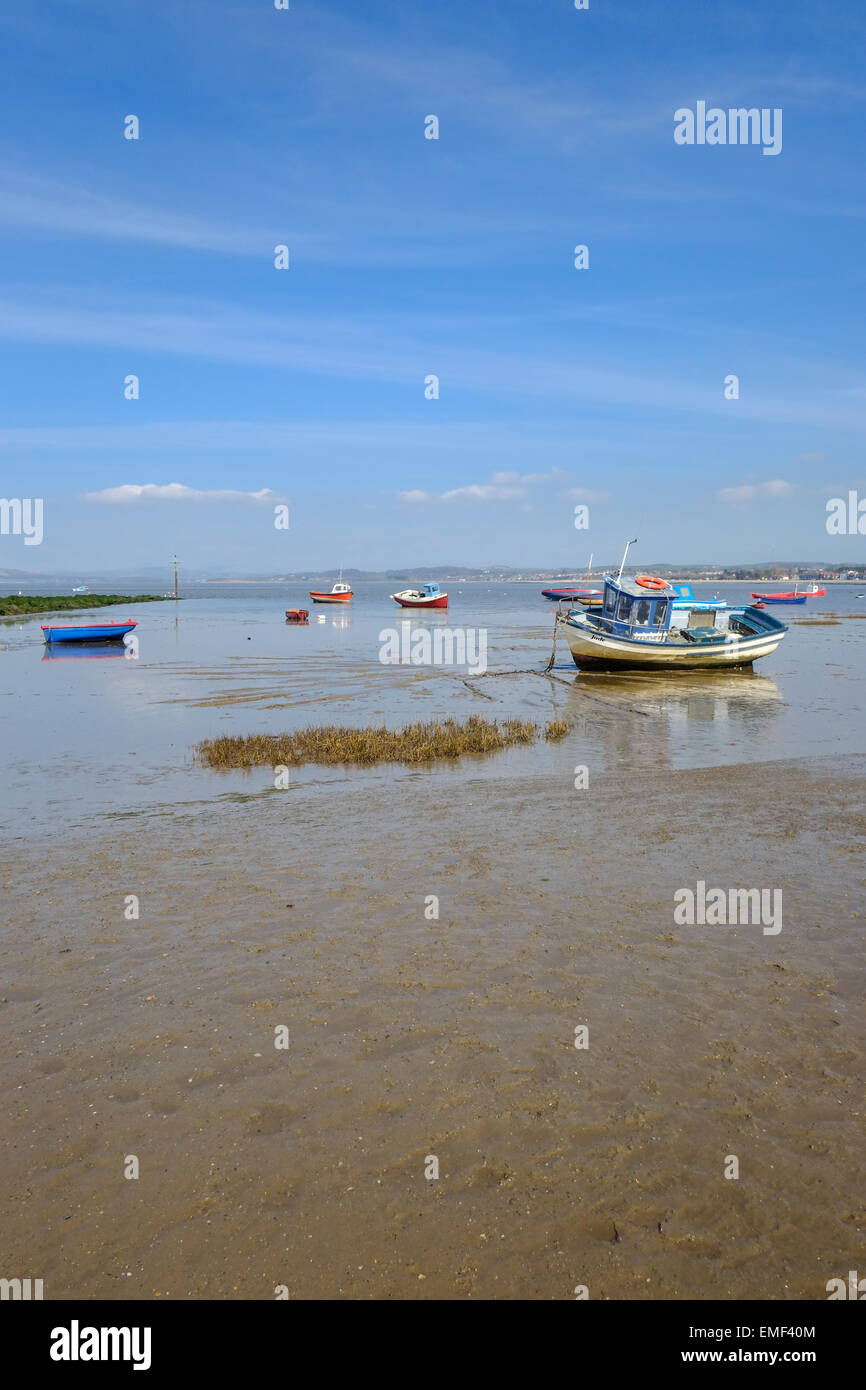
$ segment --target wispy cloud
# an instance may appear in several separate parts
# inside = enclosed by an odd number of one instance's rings
[[[249,255],[273,256],[274,237],[262,228],[258,230],[227,227],[211,217],[190,215],[161,205],[158,193],[153,199],[130,199],[91,188],[79,182],[35,176],[7,168],[0,170],[0,224],[44,230],[54,236],[69,234],[93,238],[155,244],[198,251],[204,250]]]
[[[124,484],[85,494],[84,500],[93,503],[113,503],[125,504],[145,502],[246,502],[254,503],[273,502],[279,500],[276,493],[267,488],[252,492],[247,492],[223,489],[211,490],[196,489],[176,482],[167,484]]]
[[[65,295],[52,302],[35,292],[27,297],[0,299],[0,337],[12,341],[122,347],[126,350],[252,364],[273,370],[290,368],[298,378],[310,375],[385,382],[420,390],[434,362],[444,386],[497,399],[549,399],[600,409],[612,406],[660,414],[688,412],[706,416],[730,415],[731,405],[723,399],[717,380],[688,362],[655,376],[624,369],[617,360],[602,364],[596,353],[578,356],[548,341],[535,350],[522,348],[515,333],[505,338],[497,315],[431,320],[421,313],[413,319],[404,313],[281,316],[270,312],[252,312],[221,303],[149,298],[147,309],[119,303],[80,302]],[[805,425],[866,432],[866,402],[855,397],[839,397],[839,377],[849,371],[834,362],[814,364],[809,374],[811,391],[803,394],[786,361],[785,377],[792,382],[785,396],[753,396],[736,403],[740,418]],[[800,361],[801,374],[811,365]]]
[[[740,504],[753,501],[760,497],[784,497],[790,495],[794,490],[793,485],[785,480],[777,479],[753,485],[749,484],[726,488],[720,490],[715,494],[719,500],[727,503]]]
[[[527,496],[530,486],[551,481],[565,476],[562,470],[555,468],[547,472],[522,474],[515,471],[499,471],[494,473],[486,483],[466,485],[446,490],[436,495],[422,490],[414,489],[397,493],[400,499],[407,502],[425,502],[432,501],[447,502],[462,500],[485,502],[518,500]]]

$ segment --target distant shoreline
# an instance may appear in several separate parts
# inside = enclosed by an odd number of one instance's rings
[[[561,576],[542,578],[461,577],[440,576],[436,582],[452,584],[480,584],[495,585],[522,584],[554,588],[564,586],[599,585],[603,580],[604,575],[593,575],[588,579],[584,576]],[[799,580],[780,578],[776,576],[756,575],[735,578],[730,576],[709,578],[678,572],[674,582],[715,585],[739,583],[755,583],[763,586],[785,584],[810,584],[815,582],[827,585],[866,585],[866,577],[850,579],[814,579]],[[323,581],[321,576],[250,579],[227,578],[188,581],[187,587],[215,585],[271,585],[275,586],[304,585]],[[348,582],[356,584],[376,584],[391,585],[415,581],[410,575],[407,579],[351,578]]]

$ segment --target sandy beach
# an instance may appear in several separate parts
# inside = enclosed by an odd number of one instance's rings
[[[581,1284],[593,1299],[825,1299],[825,1281],[862,1263],[863,1003],[862,950],[864,756],[830,757],[706,768],[609,770],[575,791],[570,773],[583,759],[578,727],[556,753],[558,774],[540,779],[508,761],[493,781],[489,763],[385,777],[358,771],[336,788],[315,784],[123,819],[46,848],[20,844],[2,856],[5,925],[1,935],[4,1161],[0,1190],[5,1267],[43,1276],[46,1298],[272,1299],[279,1285],[294,1299],[570,1299]],[[697,882],[784,888],[784,930],[765,936],[760,926],[676,926],[674,892]],[[139,897],[139,920],[124,917],[127,894]],[[738,1157],[739,1179],[724,1178],[728,1156]],[[274,1047],[278,1027],[289,1029],[289,1048]],[[139,1178],[123,1176],[130,1155],[138,1158]],[[588,1027],[588,1048],[574,1047],[578,1027]]]

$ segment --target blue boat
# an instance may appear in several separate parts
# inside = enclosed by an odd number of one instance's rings
[[[751,596],[753,600],[759,601],[765,604],[794,604],[801,605],[805,604],[808,595],[794,592],[769,594],[765,593],[757,593],[753,592]]]
[[[41,624],[45,643],[87,643],[120,642],[138,625],[134,619],[125,621],[74,626]]]
[[[576,665],[581,669],[611,671],[725,670],[750,667],[755,660],[773,653],[789,629],[775,618],[751,605],[702,609],[686,602],[678,612],[675,601],[684,602],[663,578],[646,575],[624,580],[620,575],[616,580],[605,575],[602,610],[561,613],[557,621],[565,636]]]
[[[719,610],[728,607],[726,601],[717,598],[712,600],[695,600],[690,583],[670,584],[670,588],[679,596],[673,602],[673,610],[685,610],[704,611]]]
[[[554,602],[569,601],[581,602],[586,606],[595,606],[594,601],[597,600],[599,604],[602,599],[602,590],[590,588],[563,587],[565,588],[550,588],[541,591],[543,596],[547,599]]]

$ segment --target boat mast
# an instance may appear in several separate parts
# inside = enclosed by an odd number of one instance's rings
[[[589,563],[587,569],[586,577],[586,581],[589,582],[591,577],[591,573],[593,560],[593,555],[591,552],[589,559]]]
[[[175,555],[173,559],[174,573],[174,598],[176,602],[178,599],[178,563],[177,558]]]
[[[617,583],[620,583],[629,548],[633,544],[637,543],[637,538],[635,538],[626,543],[625,551],[623,557],[618,576]]]

